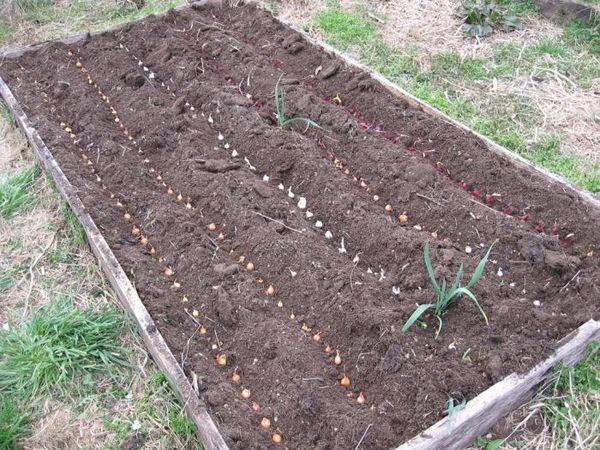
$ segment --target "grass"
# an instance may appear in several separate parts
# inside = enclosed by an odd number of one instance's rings
[[[516,15],[524,16],[531,15],[535,15],[539,13],[539,6],[532,0],[494,0],[499,4],[505,7],[509,13]]]
[[[24,262],[11,265],[0,275],[0,293],[9,290],[18,280],[28,268],[29,260],[22,261]]]
[[[464,266],[461,264],[452,284],[448,289],[446,278],[442,278],[439,282],[436,279],[430,256],[429,245],[429,241],[426,241],[424,247],[424,261],[429,278],[436,294],[436,298],[435,303],[419,305],[403,326],[401,331],[406,332],[426,311],[431,310],[438,321],[438,327],[435,337],[437,338],[443,326],[443,321],[442,316],[448,308],[455,300],[464,295],[468,297],[478,308],[487,325],[488,320],[486,315],[475,296],[470,290],[478,281],[482,275],[488,260],[490,254],[496,242],[492,243],[485,255],[478,264],[470,280],[466,286],[462,286],[462,279],[464,272]]]
[[[600,167],[561,152],[561,140],[552,133],[537,130],[540,114],[528,99],[515,95],[504,95],[501,102],[487,87],[494,80],[504,80],[507,84],[528,73],[545,79],[553,73],[565,74],[582,89],[592,88],[600,75],[600,60],[593,52],[595,39],[600,39],[599,25],[586,25],[576,22],[565,28],[565,36],[523,46],[513,43],[499,44],[490,58],[465,57],[451,51],[438,52],[427,62],[423,62],[419,50],[414,48],[400,49],[384,41],[374,26],[360,10],[349,11],[333,6],[315,16],[315,24],[323,33],[326,40],[342,50],[353,49],[361,61],[402,86],[419,98],[502,145],[562,176],[592,192],[600,192]],[[531,0],[519,2],[502,2],[513,13],[521,15],[535,14],[538,9]],[[592,57],[581,57],[588,51]]]
[[[572,45],[583,47],[588,50],[591,54],[600,55],[600,15],[598,15],[588,24],[584,23],[578,19],[574,19],[566,28],[565,26],[564,34],[566,41]]]
[[[16,121],[14,117],[7,106],[1,98],[0,100],[0,117],[4,118],[4,120],[14,126],[16,125]],[[2,39],[2,30],[0,27],[0,43]]]
[[[575,183],[592,192],[600,192],[600,167],[594,165],[591,170],[587,170],[581,165],[576,157],[569,155],[562,154],[559,150],[560,142],[559,138],[555,136],[546,136],[524,155],[529,159],[535,162],[551,171],[565,176]]]
[[[118,366],[128,366],[126,359],[127,351],[117,342],[124,328],[123,314],[115,309],[108,308],[97,311],[90,309],[79,309],[75,307],[72,300],[65,298],[56,301],[35,311],[29,320],[12,330],[0,332],[0,391],[2,395],[27,401],[36,396],[58,392],[64,395],[77,390],[76,380],[80,377],[113,371]]]
[[[28,428],[27,428],[29,417],[26,413],[22,413],[13,402],[11,399],[6,397],[0,400],[0,450],[6,450],[18,448],[17,446],[18,442],[28,434]]]
[[[83,247],[86,243],[86,235],[85,231],[75,215],[67,203],[63,202],[60,209],[61,215],[63,219],[67,229],[67,234],[70,238],[73,245],[77,247]]]
[[[199,449],[203,448],[197,443],[195,434],[196,430],[195,426],[187,417],[178,403],[177,397],[167,380],[166,376],[161,372],[155,372],[147,379],[147,389],[134,400],[135,411],[134,420],[139,421],[142,426],[141,431],[145,434],[152,434],[142,425],[159,421],[162,427],[170,429],[181,447]],[[129,417],[114,417],[107,415],[104,419],[105,427],[115,433],[114,442],[118,445],[130,435],[132,423]],[[163,443],[159,448],[171,448]]]
[[[581,441],[595,437],[596,441],[599,437],[600,411],[600,400],[598,396],[600,391],[600,342],[590,345],[586,358],[576,365],[571,367],[563,367],[558,370],[554,381],[550,386],[550,401],[545,403],[544,414],[556,434],[556,442],[564,442],[564,448],[572,448],[576,446],[580,448],[592,448],[593,444],[589,447],[581,446]]]
[[[334,45],[342,50],[346,50],[352,46],[363,46],[365,41],[371,40],[377,35],[374,26],[356,14],[338,9],[329,9],[317,14],[315,18],[318,27],[325,31],[327,40]]]
[[[32,187],[39,172],[37,166],[34,165],[20,170],[13,175],[7,176],[0,180],[0,216],[5,219],[9,219],[20,211],[33,206],[35,199],[31,192]]]

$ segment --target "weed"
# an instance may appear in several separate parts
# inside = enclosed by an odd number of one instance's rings
[[[6,219],[13,217],[19,211],[27,207],[31,207],[34,202],[34,198],[30,191],[35,179],[39,172],[37,166],[31,166],[21,170],[14,175],[6,177],[0,181],[0,216]]]
[[[56,265],[62,263],[66,263],[70,262],[73,258],[73,256],[69,250],[64,248],[59,248],[51,250],[48,254],[48,258],[51,265]]]
[[[21,412],[10,398],[6,397],[0,400],[0,449],[5,450],[18,448],[17,444],[27,433],[27,426],[29,419],[28,415]]]
[[[478,437],[474,442],[475,445],[479,446],[483,450],[497,450],[502,444],[506,440],[502,439],[495,439],[489,440],[485,438],[481,437]]]
[[[127,351],[117,343],[124,326],[123,316],[118,310],[108,308],[99,311],[77,309],[69,298],[61,298],[47,306],[43,306],[33,313],[31,317],[17,328],[0,332],[0,393],[27,400],[39,395],[57,391],[65,394],[76,377],[107,371],[112,375],[112,369],[117,366],[130,366],[125,359]]]
[[[170,407],[168,411],[168,415],[169,423],[171,430],[175,433],[184,436],[193,436],[196,430],[195,424],[188,419],[184,412],[180,408],[176,407]]]
[[[446,404],[446,408],[443,412],[448,416],[450,416],[462,409],[466,406],[467,402],[466,398],[463,398],[461,402],[456,404],[456,400],[451,396],[449,396]]]
[[[312,126],[320,129],[326,131],[319,125],[315,122],[310,119],[306,118],[285,118],[285,94],[284,90],[280,88],[280,82],[283,75],[281,75],[276,84],[275,89],[276,110],[276,114],[279,126],[283,128],[288,125],[299,122],[304,123],[308,126]]]
[[[516,16],[507,14],[506,9],[489,0],[463,0],[460,6],[455,10],[455,15],[465,22],[461,28],[464,33],[473,36],[481,37],[492,33],[496,27],[505,32],[511,31],[519,27],[519,20]]]
[[[403,326],[402,331],[406,332],[427,310],[431,309],[439,324],[435,337],[438,337],[443,325],[442,316],[449,306],[460,296],[465,295],[475,303],[487,325],[488,320],[486,315],[475,296],[470,290],[477,282],[482,275],[492,249],[497,241],[492,244],[484,256],[478,264],[470,280],[466,286],[461,286],[462,279],[464,271],[464,267],[462,263],[449,290],[446,279],[442,278],[440,284],[436,279],[430,257],[429,246],[429,241],[426,241],[424,248],[424,261],[431,283],[434,288],[436,295],[436,303],[419,305]]]

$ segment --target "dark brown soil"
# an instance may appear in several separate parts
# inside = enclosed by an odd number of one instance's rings
[[[232,449],[269,448],[273,433],[283,436],[279,447],[310,449],[353,449],[367,431],[360,448],[391,448],[442,418],[449,397],[470,399],[512,371],[525,372],[551,351],[558,339],[597,314],[600,291],[598,211],[589,209],[574,193],[491,154],[477,138],[410,107],[364,74],[305,42],[265,12],[245,7],[223,10],[174,12],[94,37],[70,47],[55,43],[1,64],[0,72],[49,146],[136,287],[176,357],[182,360],[187,374],[198,374],[202,395]],[[451,279],[463,263],[469,276],[491,243],[498,240],[482,279],[473,289],[489,318],[488,327],[472,303],[461,297],[444,316],[444,328],[436,340],[434,317],[404,333],[399,330],[417,305],[435,299],[423,262],[423,244],[430,240],[435,274]],[[295,123],[283,128],[276,121],[274,90],[279,77],[285,93],[286,117],[309,117],[326,130]],[[269,430],[260,426],[264,416],[272,422]],[[227,356],[224,368],[216,364],[220,355]],[[243,388],[250,389],[250,399],[242,398]],[[352,386],[339,385],[345,374]],[[334,364],[337,350],[343,363]],[[356,402],[362,391],[365,403]]]

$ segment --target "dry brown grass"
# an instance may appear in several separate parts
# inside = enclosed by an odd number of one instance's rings
[[[352,7],[369,5],[374,11],[375,15],[383,20],[381,27],[382,36],[389,42],[404,48],[416,45],[420,51],[430,55],[443,51],[455,51],[464,56],[477,57],[490,56],[497,45],[507,43],[530,44],[560,35],[560,29],[549,22],[537,17],[528,17],[523,19],[523,29],[508,33],[495,33],[490,36],[477,39],[466,37],[460,30],[461,22],[453,15],[457,2],[450,0],[408,0],[374,1],[361,2],[354,0],[343,0],[342,4]]]

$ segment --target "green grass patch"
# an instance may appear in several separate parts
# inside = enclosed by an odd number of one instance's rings
[[[34,396],[58,392],[65,395],[78,389],[77,379],[99,373],[112,373],[117,366],[129,366],[126,359],[127,351],[117,343],[125,324],[121,311],[108,308],[98,311],[76,308],[70,299],[62,298],[35,311],[32,316],[17,328],[0,332],[0,395],[30,401]]]
[[[567,42],[573,45],[587,49],[591,53],[595,55],[600,55],[600,15],[598,15],[589,23],[585,23],[575,18],[569,25],[564,28],[564,37]]]
[[[360,58],[363,62],[387,77],[394,80],[403,79],[417,76],[421,71],[420,66],[413,51],[403,52],[379,39],[374,39],[366,45],[361,47]]]
[[[22,210],[32,206],[35,202],[35,198],[31,192],[35,180],[39,172],[37,166],[31,166],[20,170],[14,174],[0,179],[0,216],[5,219],[9,219]]]
[[[16,27],[4,20],[0,19],[0,45],[4,44],[5,43],[10,39],[11,39],[14,34],[16,31]]]
[[[14,117],[7,106],[1,98],[0,101],[0,116],[9,123],[14,126],[16,125],[16,121]],[[0,26],[0,43],[2,42],[1,25]]]
[[[28,428],[29,416],[25,413],[21,412],[10,398],[4,397],[6,398],[0,399],[0,450],[18,449],[18,442],[28,434]]]
[[[539,14],[539,6],[532,0],[496,0],[496,4],[497,3],[505,7],[511,14],[524,16],[531,15],[535,15]]]
[[[188,419],[183,410],[178,404],[177,397],[163,372],[158,372],[154,381],[156,388],[161,394],[163,398],[167,399],[171,402],[169,406],[167,415],[170,429],[175,433],[183,437],[194,437],[196,430],[195,424]]]
[[[103,419],[105,427],[115,433],[114,442],[118,447],[131,433],[132,419],[139,421],[141,432],[148,435],[152,440],[152,428],[168,429],[174,434],[178,444],[177,448],[192,448],[201,450],[203,447],[197,442],[195,425],[188,419],[165,375],[161,372],[155,372],[148,380],[148,384],[140,395],[134,396],[131,400],[132,415],[127,417],[107,415]],[[162,448],[174,448],[164,441]]]
[[[358,14],[338,9],[329,9],[317,14],[315,19],[318,27],[324,31],[327,40],[334,45],[342,50],[346,50],[350,47],[355,46],[360,46],[377,37],[377,33],[373,25]]]
[[[533,45],[534,46],[528,47],[535,53],[545,55],[557,56],[562,57],[566,55],[566,50],[564,46],[559,42],[547,40],[548,41],[543,41]]]
[[[437,75],[445,78],[474,81],[481,80],[487,80],[503,76],[512,74],[515,68],[510,64],[500,60],[497,64],[481,58],[461,57],[457,52],[440,52],[433,57],[432,66],[432,71]]]
[[[65,263],[69,263],[73,261],[73,254],[66,248],[57,248],[48,252],[48,259],[51,265],[54,266],[58,264]]]
[[[590,191],[596,193],[600,192],[600,166],[584,167],[576,157],[563,154],[559,151],[560,145],[559,137],[551,136],[541,140],[529,151],[524,155],[529,159],[537,163],[551,171],[563,176],[568,179]]]
[[[77,247],[85,246],[86,240],[86,236],[85,231],[74,213],[66,202],[63,202],[60,209],[62,217],[65,223],[67,235],[71,238],[72,244]]]
[[[0,274],[0,293],[6,291],[16,284],[18,280],[27,270],[31,261],[27,259],[15,264],[10,266],[6,269]]]

